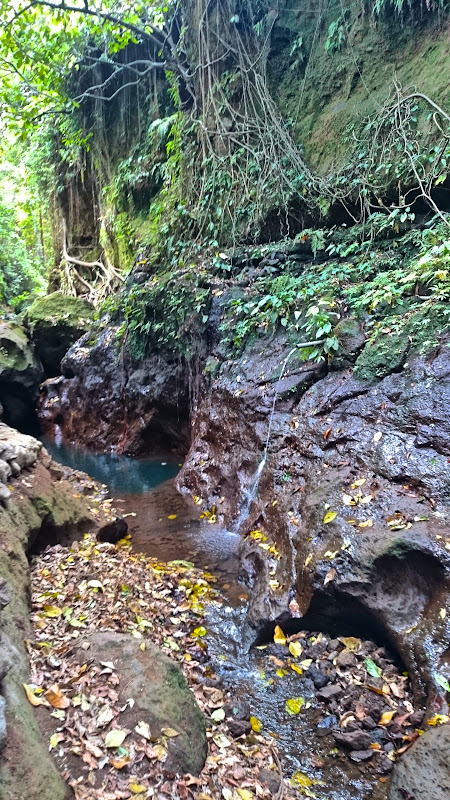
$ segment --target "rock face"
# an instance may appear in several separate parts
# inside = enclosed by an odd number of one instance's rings
[[[448,762],[448,755],[450,751],[450,726],[445,725],[427,731],[402,758],[395,770],[391,784],[389,800],[421,800],[425,798],[429,800],[443,800],[450,797],[450,766]]]
[[[293,354],[281,380],[277,380],[289,350],[282,337],[246,349],[238,361],[223,362],[193,420],[191,449],[177,481],[181,490],[214,502],[226,525],[233,519],[244,535],[257,530],[267,539],[248,535],[242,546],[242,563],[250,589],[250,618],[255,627],[265,620],[281,618],[284,630],[325,629],[340,635],[371,635],[388,643],[412,675],[417,702],[447,704],[434,680],[435,671],[450,677],[446,660],[448,637],[445,611],[450,612],[450,531],[448,523],[450,500],[449,440],[450,351],[446,341],[426,356],[411,354],[400,368],[394,350],[392,366],[386,361],[381,380],[379,358],[369,374],[370,359],[365,362],[365,379],[357,378],[350,368],[329,373],[325,364],[303,364]],[[268,457],[261,470],[268,433]]]
[[[82,483],[81,475],[59,467],[53,463],[40,442],[0,424],[0,465],[7,476],[9,488],[0,500],[0,674],[2,699],[0,697],[0,746],[3,750],[0,768],[0,797],[10,800],[62,800],[66,797],[67,789],[52,762],[48,750],[48,743],[41,739],[34,712],[25,695],[22,684],[29,682],[29,664],[24,640],[32,635],[28,619],[29,577],[27,553],[38,547],[64,539],[80,538],[89,530],[95,532],[114,522],[113,518],[91,512],[92,499],[83,498],[82,493],[90,488],[91,494],[95,486],[92,481]]]
[[[71,345],[91,328],[94,316],[94,309],[91,304],[80,298],[68,296],[57,291],[49,295],[36,299],[25,313],[24,320],[30,331],[31,338],[35,344],[37,352],[43,365],[46,377],[53,377],[59,375],[61,361]]]
[[[163,768],[170,772],[198,775],[203,767],[207,752],[205,721],[179,667],[156,647],[147,642],[145,651],[140,650],[140,642],[128,635],[110,632],[104,632],[88,637],[89,646],[88,657],[96,662],[113,662],[120,681],[118,688],[120,702],[123,706],[132,697],[135,703],[127,712],[121,724],[132,730],[141,720],[149,725],[152,737],[160,737],[162,728],[172,728],[180,735],[168,738],[168,755]],[[86,650],[80,645],[79,657],[82,664],[86,661]]]
[[[20,428],[28,425],[34,417],[39,391],[39,384],[43,377],[42,365],[37,357],[25,331],[20,324],[12,321],[0,320],[0,406],[3,406],[3,417],[7,423]]]
[[[231,359],[222,343],[219,326],[222,298],[214,300],[210,312],[209,353],[191,420],[191,446],[178,480],[179,490],[216,505],[219,522],[242,533],[241,568],[250,589],[249,622],[256,627],[279,618],[286,629],[325,629],[336,634],[369,636],[387,643],[412,675],[416,703],[446,703],[444,693],[433,677],[437,672],[450,678],[445,658],[448,645],[446,620],[450,611],[450,484],[449,455],[450,350],[446,339],[424,354],[410,352],[409,336],[387,333],[365,347],[362,329],[353,319],[341,324],[342,356],[330,364],[303,362],[284,332],[248,343],[239,357]],[[126,359],[119,363],[115,328],[104,329],[94,346],[85,337],[72,348],[63,361],[65,377],[48,383],[41,418],[50,432],[59,423],[66,438],[99,449],[113,448],[134,453],[149,452],[165,438],[183,450],[187,441],[188,382],[185,365],[150,355],[137,370]]]
[[[66,440],[80,444],[94,451],[114,450],[133,454],[166,452],[170,448],[183,453],[187,451],[189,439],[188,429],[189,383],[185,367],[180,360],[166,361],[161,355],[146,358],[138,368],[132,366],[128,359],[121,356],[115,328],[108,328],[100,333],[94,344],[90,343],[88,334],[69,350],[62,363],[63,377],[44,382],[40,408],[40,421],[45,431],[53,436],[57,425]]]

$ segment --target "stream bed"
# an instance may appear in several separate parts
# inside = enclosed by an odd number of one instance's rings
[[[247,591],[239,581],[239,536],[201,518],[201,510],[175,491],[174,479],[181,465],[172,459],[140,461],[112,454],[95,455],[45,440],[45,445],[55,460],[85,472],[108,486],[115,507],[127,519],[134,549],[163,561],[185,560],[211,573],[215,585],[221,594],[220,602],[212,603],[206,613],[208,646],[217,676],[230,691],[235,703],[236,720],[253,717],[274,740],[281,753],[284,773],[297,776],[307,796],[321,800],[381,800],[386,797],[390,771],[389,752],[402,741],[402,729],[397,729],[394,737],[379,721],[383,714],[392,710],[392,698],[386,703],[380,678],[370,686],[365,663],[373,658],[391,676],[393,691],[401,695],[394,700],[402,712],[413,713],[406,681],[384,648],[369,641],[360,641],[359,652],[348,651],[347,665],[341,654],[348,649],[343,640],[321,632],[300,632],[295,640],[302,653],[292,659],[287,643],[270,642],[261,649],[254,647],[255,633],[246,622]],[[344,734],[360,732],[363,745],[358,749],[337,748],[332,731],[337,726]],[[302,706],[292,714],[287,708],[293,699]],[[335,696],[326,697],[326,686],[337,687]],[[371,741],[371,753],[365,740]],[[407,705],[402,706],[402,693]]]

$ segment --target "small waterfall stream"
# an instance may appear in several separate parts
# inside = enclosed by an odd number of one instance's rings
[[[243,489],[244,501],[239,516],[233,527],[233,532],[239,532],[246,519],[249,517],[252,505],[257,495],[261,477],[265,467],[267,460],[274,415],[279,391],[279,387],[286,371],[287,366],[291,357],[300,347],[297,346],[292,348],[282,363],[281,371],[276,383],[273,400],[269,417],[267,435],[262,457],[258,465],[248,488]]]

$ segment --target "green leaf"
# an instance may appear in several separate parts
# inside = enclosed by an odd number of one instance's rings
[[[366,668],[369,675],[373,677],[377,678],[381,677],[382,673],[382,671],[375,663],[372,659],[366,657],[365,662]]]
[[[435,679],[436,681],[441,687],[445,689],[445,691],[450,693],[450,685],[449,681],[445,678],[445,676],[439,674],[435,674]]]

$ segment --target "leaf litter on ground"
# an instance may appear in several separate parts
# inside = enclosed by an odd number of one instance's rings
[[[212,585],[214,578],[183,561],[164,563],[132,551],[128,538],[116,544],[100,543],[88,536],[70,548],[55,545],[35,559],[32,570],[32,620],[35,632],[34,640],[27,643],[31,664],[31,681],[23,687],[31,704],[43,707],[47,723],[53,726],[48,744],[65,779],[72,787],[76,800],[126,800],[133,797],[188,800],[211,800],[273,797],[273,778],[278,780],[285,800],[292,800],[303,793],[281,775],[280,763],[274,742],[262,732],[259,720],[251,719],[251,733],[234,738],[229,729],[225,709],[233,698],[217,679],[208,656],[206,640],[205,603],[222,601]],[[164,729],[158,741],[151,740],[149,726],[144,719],[128,730],[121,720],[126,718],[127,705],[120,708],[118,688],[120,679],[112,662],[104,662],[99,668],[90,666],[88,652],[82,665],[71,657],[78,639],[99,630],[127,633],[137,638],[143,650],[148,639],[179,664],[206,720],[208,751],[205,767],[198,778],[165,773],[166,743],[179,732],[169,728]],[[266,783],[268,769],[272,782]]]

